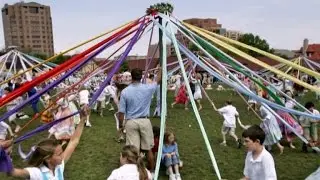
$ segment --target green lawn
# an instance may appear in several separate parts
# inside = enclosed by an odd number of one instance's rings
[[[112,170],[118,167],[120,147],[122,146],[113,140],[116,134],[115,127],[115,122],[111,113],[107,112],[106,117],[102,118],[95,114],[91,116],[93,127],[85,129],[81,142],[73,156],[66,166],[65,179],[76,180],[83,180],[94,179],[92,180],[106,179],[110,174]],[[178,105],[173,109],[169,108],[168,113],[167,126],[174,129],[178,140],[179,149],[184,166],[181,172],[183,179],[188,180],[200,179],[203,180],[207,179],[210,180],[217,179],[212,165],[199,127],[192,110],[185,111],[183,106]],[[208,101],[204,99],[203,102],[204,109],[200,112],[203,122],[217,161],[221,175],[225,179],[233,180],[241,178],[244,165],[245,153],[244,149],[237,149],[235,143],[231,137],[227,139],[228,147],[222,147],[219,145],[221,141],[220,129],[222,124],[222,117],[213,111]],[[291,180],[299,180],[305,178],[319,167],[320,163],[319,155],[312,153],[305,154],[301,152],[301,142],[296,139],[297,150],[292,150],[286,147],[283,155],[279,155],[278,149],[274,147],[272,153],[275,160],[278,177],[278,179]],[[230,91],[218,92],[213,90],[207,92],[214,100],[218,108],[224,105],[225,100],[232,99],[240,114],[241,119],[244,124],[260,123],[252,112],[247,112],[245,103],[236,95]],[[22,143],[25,151],[42,138],[47,136],[47,132],[45,132]],[[25,167],[26,165],[17,155],[17,146],[15,146],[13,158],[14,164],[18,167]],[[300,101],[314,100],[313,94],[308,94],[308,95]],[[158,125],[161,121],[157,118],[152,120],[153,125]],[[169,105],[173,100],[173,95],[170,91],[168,102]],[[36,122],[29,126],[29,130],[34,128],[40,123]],[[160,179],[168,179],[162,170]],[[237,129],[237,135],[240,136],[242,132],[239,126]],[[1,174],[0,179],[11,179]],[[319,103],[317,103],[318,110],[320,108]]]

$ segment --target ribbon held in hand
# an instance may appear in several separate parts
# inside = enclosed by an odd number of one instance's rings
[[[0,147],[0,172],[9,173],[13,170],[13,167],[11,159],[7,154],[4,149]]]

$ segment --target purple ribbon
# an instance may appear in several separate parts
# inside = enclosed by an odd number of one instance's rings
[[[102,83],[101,83],[100,87],[94,94],[92,98],[89,103],[89,106],[92,106],[107,85],[110,81],[112,77],[119,69],[121,65],[125,60],[131,50],[133,46],[136,42],[140,34],[145,23],[144,21],[142,22],[140,26],[136,33],[132,38],[129,45],[128,46],[123,54],[122,54],[117,63],[113,68],[110,73],[111,74],[107,76],[106,80]],[[14,143],[18,143],[33,136],[38,133],[48,129],[56,124],[60,123],[64,120],[69,118],[79,113],[79,111],[76,112],[65,117],[61,118],[49,123],[39,127],[35,129],[16,139]],[[108,47],[108,44],[106,44],[101,49],[92,55],[96,56],[98,54],[107,47]]]
[[[10,157],[7,154],[4,149],[0,147],[0,172],[3,172],[8,173],[12,172],[13,168],[12,162]]]

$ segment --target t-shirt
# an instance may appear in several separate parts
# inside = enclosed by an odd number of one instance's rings
[[[230,127],[235,128],[236,126],[236,117],[234,116],[239,116],[239,114],[234,106],[230,105],[228,105],[219,109],[218,110],[219,113],[224,117],[224,121],[223,125],[226,127]]]
[[[127,164],[123,165],[119,168],[112,171],[111,175],[106,179],[109,180],[139,180],[139,173],[136,164]],[[146,168],[148,176],[148,180],[151,180],[152,178],[152,177],[149,171]]]
[[[26,168],[24,169],[28,171],[30,176],[29,180],[64,180],[63,174],[64,172],[65,163],[63,160],[62,163],[60,165],[56,166],[54,174],[45,166],[43,165],[39,167],[41,168],[36,167],[32,167]]]
[[[6,140],[7,133],[7,129],[10,128],[8,124],[2,121],[1,123],[0,121],[0,140]]]
[[[275,164],[272,156],[264,147],[263,150],[259,156],[255,159],[253,159],[253,155],[252,152],[248,152],[245,161],[244,175],[250,179],[251,180],[277,180],[276,170],[275,169]]]

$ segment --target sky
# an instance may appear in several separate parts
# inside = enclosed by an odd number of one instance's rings
[[[174,6],[174,15],[181,20],[189,18],[217,18],[219,24],[230,30],[237,30],[247,34],[247,32],[256,34],[267,40],[272,47],[276,49],[299,49],[302,45],[303,39],[308,38],[310,43],[320,43],[320,0],[310,0],[306,1],[296,0],[194,0],[171,0],[165,2],[171,2]],[[54,43],[56,53],[60,52],[102,33],[117,27],[138,17],[144,15],[146,8],[153,4],[160,2],[159,0],[110,0],[112,1],[101,0],[37,0],[38,3],[50,6],[53,23]],[[149,37],[146,35],[142,39],[133,49],[130,54],[146,55],[147,51]],[[4,48],[4,41],[2,20],[0,23],[0,49]],[[5,3],[14,4],[19,0],[0,0],[0,7],[3,7]],[[80,52],[89,46],[85,46],[73,52],[74,53]]]

